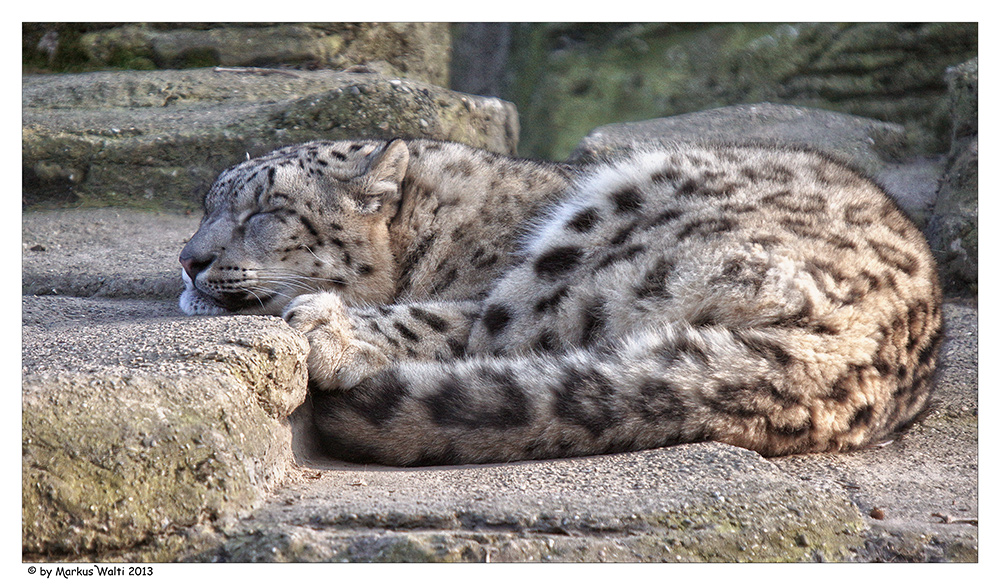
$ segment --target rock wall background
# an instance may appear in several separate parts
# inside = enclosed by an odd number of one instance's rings
[[[951,127],[946,97],[945,70],[978,55],[978,26],[974,23],[720,23],[716,24],[626,23],[487,23],[456,26],[451,84],[456,90],[501,97],[518,105],[523,130],[520,153],[547,158],[564,159],[590,129],[608,123],[659,118],[730,105],[769,102],[819,108],[902,124],[910,132],[913,152],[948,152]]]
[[[24,73],[170,69],[222,66],[286,67],[300,70],[364,68],[477,95],[498,97],[516,104],[522,121],[521,156],[564,159],[587,132],[603,124],[658,118],[724,106],[765,101],[825,109],[903,124],[911,134],[913,152],[948,152],[951,128],[945,71],[978,55],[977,23],[465,23],[450,25],[446,23],[25,23],[21,29]]]

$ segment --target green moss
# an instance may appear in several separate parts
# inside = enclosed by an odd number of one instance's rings
[[[522,117],[522,134],[521,153],[548,159],[563,159],[587,132],[602,124],[653,118],[662,110],[660,100],[689,78],[688,65],[683,59],[674,62],[669,57],[677,46],[683,45],[691,35],[683,30],[664,37],[657,34],[658,27],[651,25],[630,30],[619,28],[617,37],[608,34],[616,29],[603,28],[598,31],[564,31],[559,27],[537,26],[520,32],[518,44],[524,47],[516,52],[520,82],[513,88],[512,99],[519,104]],[[568,49],[554,48],[569,35],[573,41],[597,38],[597,32],[614,38],[594,46]]]
[[[184,51],[177,59],[177,68],[186,68],[213,67],[221,64],[221,59],[218,50],[211,48],[197,48]]]
[[[135,49],[130,47],[114,46],[111,51],[108,61],[108,65],[113,68],[137,70],[153,70],[157,68],[153,60],[151,52],[147,50]]]
[[[863,542],[864,523],[855,509],[845,502],[831,501],[822,503],[806,502],[807,494],[790,493],[782,506],[767,505],[763,502],[742,502],[730,501],[718,507],[687,508],[645,518],[652,526],[665,528],[666,532],[654,530],[639,539],[641,546],[636,552],[654,557],[662,556],[664,560],[694,560],[708,562],[792,562],[817,560],[847,560]],[[818,505],[824,507],[809,521],[789,510],[813,508]]]
[[[49,401],[34,400],[24,408],[22,419],[22,475],[23,545],[25,552],[52,555],[80,554],[129,548],[172,525],[183,526],[248,509],[260,498],[261,477],[250,477],[251,472],[270,465],[267,454],[275,429],[259,409],[249,412],[219,404],[208,411],[182,394],[191,391],[158,382],[114,377],[98,381],[68,380],[46,391]],[[126,417],[115,397],[121,393],[136,399],[146,392],[162,396],[158,401],[131,403]],[[28,395],[37,396],[42,389],[28,388]],[[169,412],[169,423],[162,422],[163,410]],[[213,380],[225,388],[225,376]],[[243,392],[230,383],[229,391]]]

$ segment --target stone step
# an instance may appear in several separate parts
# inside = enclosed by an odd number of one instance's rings
[[[124,208],[103,208],[30,212],[22,215],[22,295],[58,295],[88,297],[176,300],[183,287],[178,256],[187,239],[197,230],[200,214],[176,214],[141,211]]]
[[[307,341],[276,317],[184,318],[172,302],[25,296],[22,302],[22,547],[26,558],[34,554],[49,558],[88,552],[127,549],[158,535],[214,518],[233,517],[259,504],[271,490],[283,482],[292,463],[291,436],[287,416],[305,399]]]
[[[218,173],[248,157],[258,156],[284,145],[320,139],[388,138],[403,137],[451,140],[508,154],[516,151],[519,130],[515,106],[500,99],[463,94],[409,79],[385,77],[377,73],[311,71],[222,67],[186,70],[96,72],[72,75],[26,75],[22,77],[22,143],[24,203],[29,206],[86,206],[119,205],[174,210],[194,210]]]

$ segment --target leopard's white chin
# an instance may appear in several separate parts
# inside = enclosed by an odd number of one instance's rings
[[[182,312],[188,315],[220,315],[229,313],[225,309],[217,305],[201,293],[195,289],[187,273],[182,269],[182,278],[185,285],[185,289],[181,294],[179,300],[179,306]]]
[[[182,279],[186,288],[181,294],[179,300],[179,307],[183,313],[193,316],[198,315],[254,314],[259,315],[271,315],[280,316],[287,302],[280,300],[278,296],[266,299],[259,304],[252,304],[234,311],[225,308],[216,303],[212,298],[195,288],[188,274],[182,269]],[[280,298],[291,298],[289,295]]]

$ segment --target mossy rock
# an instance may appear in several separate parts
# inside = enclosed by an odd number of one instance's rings
[[[174,306],[137,301],[103,301],[53,297],[24,297],[24,335],[22,384],[22,545],[25,558],[59,559],[130,548],[153,537],[207,521],[240,515],[259,503],[269,491],[282,482],[292,461],[289,413],[305,399],[307,342],[275,318],[253,317],[176,321]]]
[[[113,69],[179,69],[221,66],[291,67],[301,69],[343,69],[353,66],[367,66],[388,75],[406,77],[437,85],[447,85],[451,33],[446,23],[36,23],[25,23],[22,28],[22,61],[26,71],[49,72],[74,72]]]
[[[23,108],[22,146],[23,200],[27,208],[110,205],[185,211],[198,210],[202,197],[220,171],[249,157],[258,156],[279,147],[311,140],[400,137],[451,140],[509,155],[516,150],[519,131],[516,108],[502,100],[462,94],[415,81],[369,73],[337,73],[329,71],[238,70],[197,69],[181,71],[127,72],[25,77],[22,94]]]

